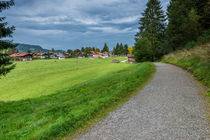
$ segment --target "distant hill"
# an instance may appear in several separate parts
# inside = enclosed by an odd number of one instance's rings
[[[45,49],[38,45],[34,45],[24,44],[17,44],[17,47],[15,48],[17,48],[19,53],[25,53],[29,52],[34,53],[37,51],[39,51],[45,53],[49,52],[52,50]],[[56,50],[56,52],[65,52],[62,50]]]

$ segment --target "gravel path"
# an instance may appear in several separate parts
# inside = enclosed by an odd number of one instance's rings
[[[100,122],[86,134],[84,134],[75,139],[82,140],[199,140],[197,139],[205,140],[210,139],[210,130],[206,115],[205,114],[205,106],[202,98],[199,94],[199,89],[194,81],[190,77],[188,73],[177,67],[171,65],[159,63],[155,63],[157,71],[153,79],[145,88],[116,111],[110,113],[108,117],[104,120]]]

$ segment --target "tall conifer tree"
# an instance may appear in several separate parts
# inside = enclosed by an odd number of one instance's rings
[[[5,17],[0,17],[0,76],[5,75],[14,68],[14,66],[11,61],[9,55],[5,52],[8,50],[15,47],[15,45],[11,43],[11,41],[2,40],[5,38],[12,37],[12,34],[15,29],[15,27],[14,26],[10,27],[6,26],[9,24],[3,20],[5,20]],[[0,13],[4,10],[8,9],[9,8],[14,5],[14,1],[12,0],[8,1],[0,1]]]
[[[149,42],[150,46],[148,46],[152,51],[152,61],[156,60],[154,59],[158,57],[159,57],[159,52],[161,49],[161,39],[162,41],[164,37],[164,33],[166,24],[165,25],[166,18],[163,10],[162,9],[161,4],[159,0],[149,0],[147,4],[147,8],[146,9],[143,13],[139,23],[140,24],[139,31],[136,35],[136,41],[138,41],[138,39],[147,39]]]

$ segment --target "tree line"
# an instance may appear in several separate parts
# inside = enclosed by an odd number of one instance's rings
[[[110,52],[109,48],[107,44],[108,43],[105,43],[103,49],[101,50],[100,48],[94,47],[83,47],[80,49],[74,49],[76,50],[69,49],[68,48],[67,53],[71,54],[70,57],[76,57],[77,55],[82,53],[86,58],[87,56],[87,54],[91,52],[100,53]]]
[[[128,53],[128,45],[127,44],[123,45],[122,43],[118,43],[117,42],[116,47],[113,48],[113,52],[111,52],[115,55],[121,56],[129,54]]]
[[[139,27],[139,32],[136,33],[135,38],[136,42],[135,43],[135,47],[134,52],[137,62],[146,61],[155,61],[159,59],[164,55],[173,51],[187,47],[193,47],[196,41],[205,42],[210,40],[210,33],[209,29],[210,25],[210,0],[171,0],[166,12],[166,14],[162,9],[161,4],[159,0],[149,0],[147,4],[147,8],[145,10],[142,14],[142,16],[139,21],[140,26]]]

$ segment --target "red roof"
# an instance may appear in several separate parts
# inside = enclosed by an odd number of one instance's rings
[[[16,53],[9,56],[14,57],[21,57],[26,56],[31,54],[28,53]]]

